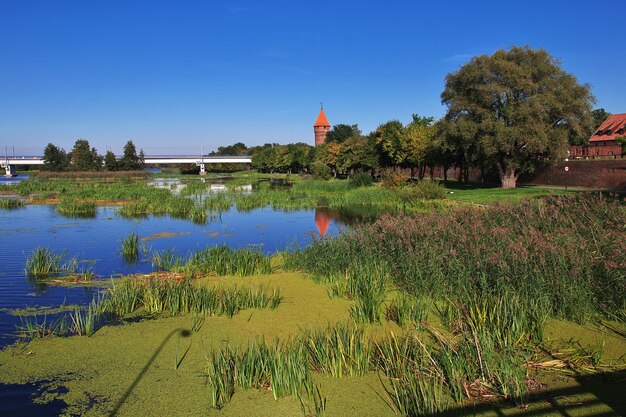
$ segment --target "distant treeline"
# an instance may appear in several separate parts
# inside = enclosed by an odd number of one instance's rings
[[[71,151],[68,153],[62,148],[50,143],[46,147],[44,151],[44,164],[41,170],[57,172],[70,171],[125,171],[140,170],[144,168],[144,153],[141,149],[138,155],[133,140],[129,140],[124,147],[123,157],[118,160],[112,151],[108,151],[104,156],[100,155],[95,148],[91,147],[88,141],[84,139],[79,139],[75,143]]]

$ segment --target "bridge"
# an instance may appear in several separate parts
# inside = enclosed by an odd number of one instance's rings
[[[144,164],[194,164],[200,167],[200,175],[206,174],[205,168],[206,164],[231,163],[235,163],[248,164],[252,162],[250,155],[221,155],[217,156],[195,155],[155,155],[144,157]],[[44,165],[44,159],[40,156],[14,156],[10,157],[6,156],[0,160],[0,167],[5,168],[5,176],[17,176],[16,167],[20,165]],[[117,160],[121,159],[118,155]]]

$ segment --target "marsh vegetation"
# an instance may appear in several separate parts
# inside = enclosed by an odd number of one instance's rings
[[[618,374],[626,367],[623,356],[626,325],[626,255],[625,204],[619,197],[596,194],[559,195],[483,206],[454,202],[472,195],[446,194],[439,184],[388,187],[339,181],[296,181],[289,187],[276,188],[262,181],[253,192],[240,189],[237,180],[218,193],[199,181],[190,183],[177,194],[131,182],[128,187],[88,184],[91,201],[123,201],[119,212],[126,217],[167,214],[188,218],[197,209],[209,217],[235,206],[240,212],[267,206],[282,210],[313,207],[373,207],[380,215],[372,223],[360,224],[333,238],[315,239],[311,245],[268,256],[258,245],[237,250],[225,245],[211,245],[182,255],[173,248],[151,251],[142,249],[142,239],[135,230],[122,241],[122,256],[151,263],[154,273],[108,280],[89,305],[70,308],[56,314],[23,314],[19,331],[29,348],[20,351],[19,344],[0,353],[0,361],[7,371],[0,381],[37,380],[63,372],[80,374],[100,357],[112,357],[108,372],[89,376],[99,383],[88,389],[78,381],[63,382],[100,398],[98,404],[89,404],[79,398],[64,396],[74,413],[110,414],[124,387],[110,388],[113,381],[130,381],[149,357],[160,366],[142,370],[154,391],[138,390],[140,404],[123,403],[122,414],[158,414],[160,407],[152,407],[150,399],[161,398],[181,413],[180,395],[188,396],[190,409],[238,415],[257,410],[259,415],[417,415],[446,413],[465,408],[535,407],[532,400],[542,386],[571,372],[582,375],[610,372]],[[41,247],[31,253],[26,265],[27,274],[39,279],[78,272],[76,259]],[[61,183],[25,187],[30,193],[44,193],[48,200],[64,195]],[[75,355],[63,365],[52,355],[29,356],[27,351],[45,352],[49,349],[71,350]],[[80,186],[67,185],[77,202],[86,199]],[[573,328],[582,339],[569,339]],[[596,402],[590,409],[607,410]],[[208,382],[198,383],[198,373]]]

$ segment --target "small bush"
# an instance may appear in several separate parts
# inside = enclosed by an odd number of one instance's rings
[[[368,173],[359,173],[351,176],[350,181],[349,181],[351,186],[354,187],[362,187],[371,185],[373,183],[373,179],[371,175]]]
[[[310,169],[311,174],[315,179],[319,179],[326,180],[330,179],[331,175],[330,171],[327,165],[322,162],[313,162],[315,163],[311,164]]]
[[[416,196],[419,198],[428,200],[439,199],[445,199],[445,189],[443,185],[437,181],[426,178],[417,183],[415,187],[416,191]]]
[[[400,170],[396,170],[392,168],[386,168],[381,171],[382,182],[385,187],[392,188],[396,188],[401,186],[405,184],[407,180],[407,176],[403,174]]]

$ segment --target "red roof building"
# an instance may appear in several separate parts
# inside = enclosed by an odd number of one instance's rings
[[[570,149],[570,156],[576,158],[609,158],[614,159],[622,157],[622,147],[617,144],[617,139],[626,136],[626,113],[614,114],[608,117],[601,125],[598,129],[589,139],[589,144],[585,146],[572,146]]]

